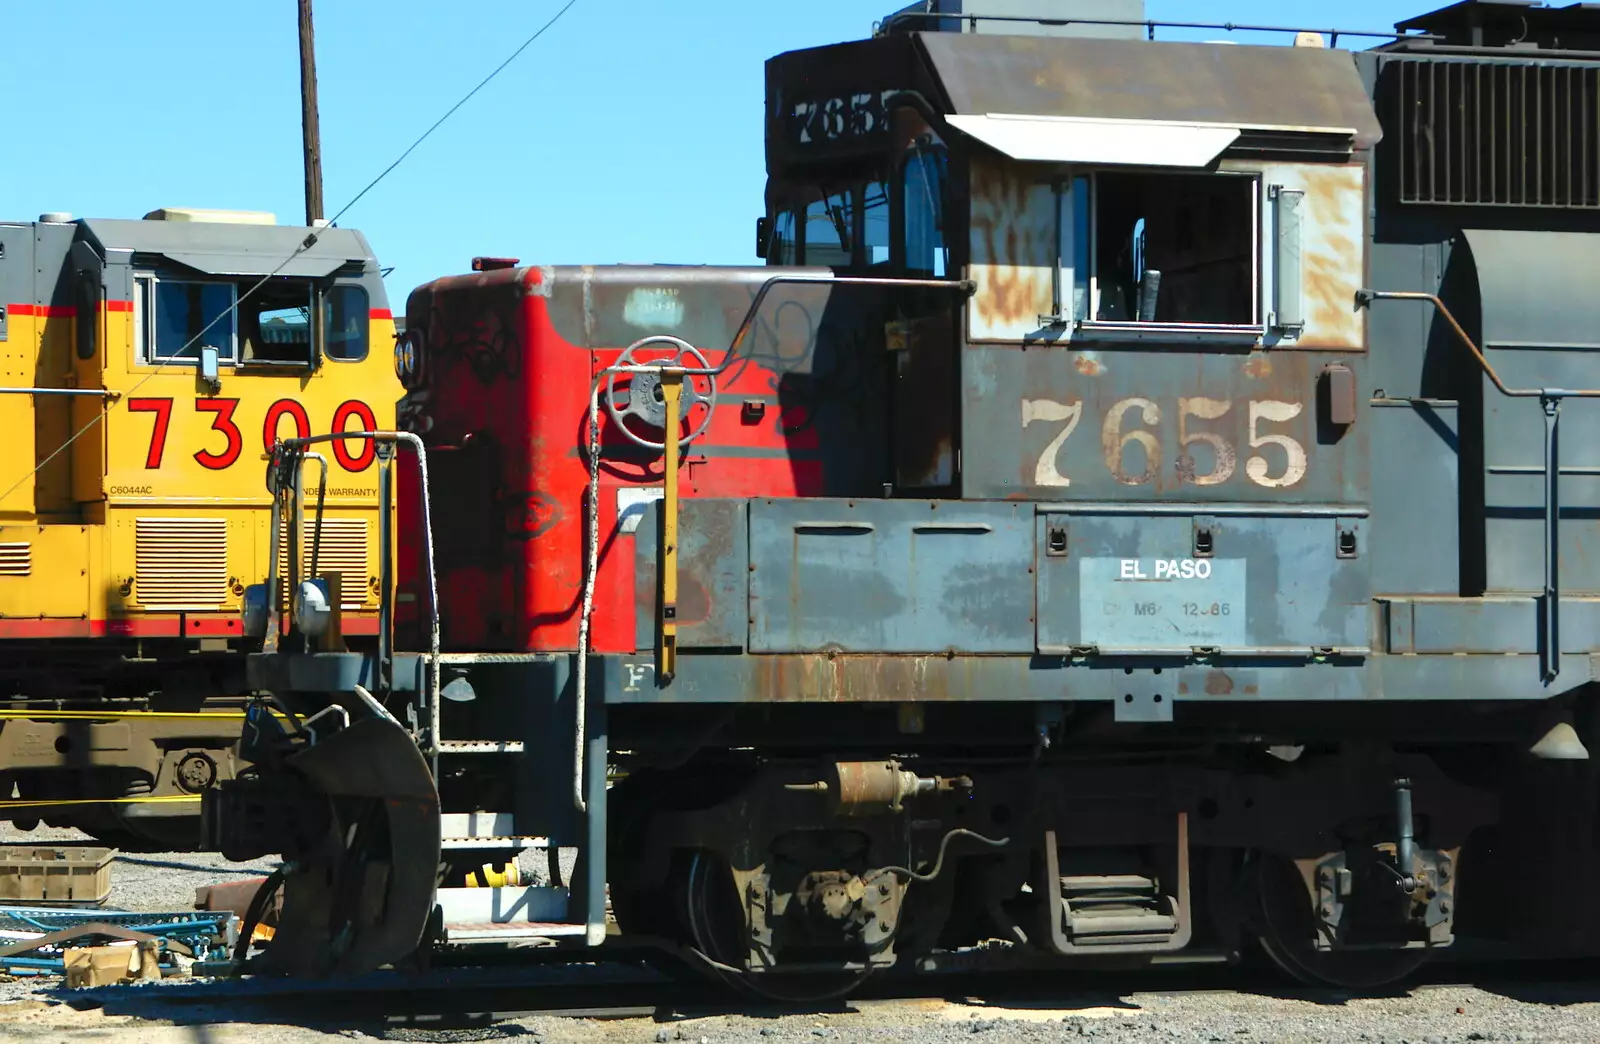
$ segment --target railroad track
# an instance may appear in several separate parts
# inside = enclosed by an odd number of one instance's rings
[[[383,972],[337,982],[250,978],[170,983],[156,988],[115,987],[54,993],[72,1006],[145,1019],[195,1021],[209,1015],[230,1023],[293,1023],[328,1030],[354,1026],[451,1030],[537,1017],[672,1022],[724,1015],[778,1017],[787,1014],[841,1014],[876,1004],[923,1001],[978,1004],[995,1011],[1047,1009],[1065,1011],[1120,1005],[1126,996],[1184,998],[1207,994],[1255,995],[1336,1007],[1351,1001],[1349,992],[1301,986],[1251,960],[1241,964],[1180,964],[1137,970],[1080,970],[1018,973],[956,971],[882,976],[869,981],[845,999],[789,1006],[736,993],[697,977],[670,974],[642,954],[579,966],[537,956],[491,966],[437,967],[426,972]],[[1570,1001],[1600,1000],[1600,959],[1502,961],[1441,960],[1418,973],[1411,985],[1376,994],[1389,997],[1456,987],[1495,990],[1510,996],[1541,992]]]

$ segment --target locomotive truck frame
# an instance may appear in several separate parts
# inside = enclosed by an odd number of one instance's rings
[[[1402,36],[1371,51],[1154,42],[1144,22],[1099,34],[934,31],[894,18],[874,38],[780,55],[767,64],[768,211],[759,228],[768,267],[536,266],[491,259],[413,290],[396,356],[402,432],[367,431],[396,514],[397,575],[379,579],[385,626],[377,651],[347,650],[332,585],[288,560],[293,604],[272,599],[247,668],[258,691],[240,748],[253,769],[205,795],[209,838],[233,859],[283,853],[284,916],[260,967],[311,975],[420,960],[433,946],[548,940],[583,951],[616,936],[664,941],[712,974],[779,997],[837,993],[884,969],[1235,958],[1253,937],[1284,968],[1308,980],[1363,987],[1399,979],[1462,936],[1514,951],[1593,952],[1593,653],[1591,462],[1596,312],[1581,276],[1600,256],[1600,134],[1574,139],[1562,113],[1595,112],[1600,19],[1594,12],[1464,2],[1400,25]],[[479,863],[577,848],[577,871],[533,886],[466,887]],[[270,484],[285,519],[302,513],[313,437],[279,442]]]

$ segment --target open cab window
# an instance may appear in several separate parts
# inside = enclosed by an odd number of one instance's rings
[[[1071,321],[1085,333],[1231,335],[1253,340],[1262,334],[1258,257],[1260,178],[1244,173],[1140,173],[1098,172],[1062,183],[1062,264],[1073,290]]]

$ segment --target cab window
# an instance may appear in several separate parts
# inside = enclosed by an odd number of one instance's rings
[[[784,210],[775,215],[772,225],[772,230],[767,249],[766,257],[769,265],[790,266],[799,264],[799,245],[797,224],[794,210]]]
[[[337,361],[354,362],[366,358],[369,348],[369,297],[365,288],[355,285],[335,285],[326,292],[323,303],[322,318],[324,352],[327,358]]]
[[[241,302],[238,318],[244,363],[263,364],[308,366],[312,363],[313,293],[309,283],[293,280],[272,280],[257,289]]]
[[[234,311],[235,287],[232,283],[161,278],[151,275],[136,278],[135,331],[141,359],[148,363],[197,362],[203,345],[216,346],[220,360],[230,362],[237,360],[237,334]]]
[[[865,250],[864,262],[870,267],[888,266],[890,260],[891,224],[888,186],[880,182],[869,182],[864,186],[862,195],[864,218],[863,243]]]
[[[845,267],[851,265],[853,252],[853,208],[850,192],[836,192],[812,201],[806,208],[803,248],[803,263],[812,266]]]
[[[920,146],[907,157],[903,170],[907,274],[943,278],[948,266],[948,249],[944,236],[944,192],[947,164],[945,149],[937,146]]]

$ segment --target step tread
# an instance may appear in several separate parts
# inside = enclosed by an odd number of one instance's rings
[[[444,928],[446,940],[453,943],[478,941],[495,942],[586,935],[586,924],[577,924],[553,922],[529,922],[501,923],[489,922],[485,923],[445,923]]]
[[[502,848],[541,849],[550,847],[548,837],[528,835],[470,835],[465,836],[441,838],[441,847],[445,849],[497,849]]]
[[[445,754],[496,753],[524,753],[526,744],[522,741],[492,740],[441,740],[438,745],[439,752]]]

